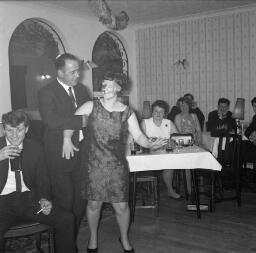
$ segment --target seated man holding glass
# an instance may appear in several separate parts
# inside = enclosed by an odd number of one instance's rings
[[[232,118],[232,114],[229,110],[230,102],[227,98],[220,98],[218,101],[218,109],[213,111],[209,113],[208,117],[208,121],[206,125],[207,129],[207,131],[211,131],[211,136],[215,137],[219,137],[225,135],[230,132],[235,131],[236,127],[236,123],[234,118]]]
[[[50,199],[50,188],[43,150],[40,144],[30,139],[25,138],[29,125],[29,120],[27,114],[21,110],[17,110],[4,114],[2,117],[4,136],[0,138],[0,253],[4,253],[4,235],[11,226],[19,222],[30,221],[40,222],[51,226],[55,228],[55,244],[57,253],[74,253],[76,250],[74,235],[74,218],[72,214],[60,208],[52,203]]]

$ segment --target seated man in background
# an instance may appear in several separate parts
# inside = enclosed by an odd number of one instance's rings
[[[242,151],[242,161],[247,162],[252,162],[252,163],[256,162],[256,97],[254,97],[251,101],[254,113],[255,113],[250,124],[246,130],[245,133],[245,135],[248,139],[248,141],[243,141],[242,144],[241,153]]]
[[[221,136],[226,134],[232,131],[235,131],[236,127],[236,123],[234,118],[232,118],[232,114],[229,110],[230,102],[227,98],[220,98],[218,101],[218,110],[215,110],[209,113],[208,118],[207,126],[207,131],[211,131],[211,136]]]
[[[179,105],[179,98],[176,102],[176,105],[173,106],[170,111],[167,115],[167,119],[172,120],[170,121],[174,122],[176,115],[180,113],[181,112],[178,103]]]
[[[204,124],[205,118],[202,112],[197,105],[197,103],[198,102],[194,101],[194,96],[192,94],[188,93],[183,96],[188,99],[190,101],[191,105],[191,113],[195,114],[197,116],[201,129],[202,132],[204,128]]]
[[[56,253],[72,253],[76,251],[74,236],[74,218],[72,214],[64,210],[53,204],[50,200],[50,188],[43,150],[40,144],[30,139],[25,138],[29,125],[29,120],[27,115],[22,109],[4,114],[2,117],[4,136],[0,138],[0,253],[4,253],[4,234],[10,227],[20,221],[35,221],[50,225],[55,227]]]

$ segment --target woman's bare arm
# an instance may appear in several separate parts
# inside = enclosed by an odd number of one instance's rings
[[[135,113],[134,113],[129,117],[128,121],[129,131],[131,134],[134,140],[140,145],[146,148],[155,149],[156,149],[164,145],[166,145],[167,141],[168,140],[162,139],[157,139],[156,141],[152,142],[144,135],[139,126],[139,124],[135,115]]]

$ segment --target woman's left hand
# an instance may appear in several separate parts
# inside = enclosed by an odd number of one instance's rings
[[[166,145],[168,143],[168,139],[158,138],[155,140],[149,140],[150,146],[149,148],[152,149],[157,149],[161,148],[161,147]]]

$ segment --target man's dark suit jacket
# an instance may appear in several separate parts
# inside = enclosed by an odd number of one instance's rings
[[[207,129],[207,131],[210,131],[212,136],[214,136],[216,137],[224,135],[230,132],[231,131],[236,129],[236,122],[234,118],[232,118],[232,114],[229,110],[227,113],[226,118],[222,119],[219,118],[218,114],[218,110],[213,110],[215,111],[210,112],[208,116]]]
[[[25,138],[23,142],[22,163],[22,168],[23,178],[24,182],[34,195],[39,201],[42,197],[50,200],[50,189],[49,180],[47,175],[47,171],[45,163],[45,159],[43,149],[39,143],[33,140],[27,139]],[[8,159],[4,159],[6,160],[0,161],[0,193],[4,189],[7,179],[9,167],[9,163]],[[0,137],[0,150],[7,145],[6,142],[5,137]]]
[[[67,160],[61,158],[62,153],[63,139],[63,129],[76,129],[73,136],[73,141],[75,145],[78,145],[79,131],[77,130],[82,128],[82,116],[74,115],[75,109],[71,100],[71,99],[63,87],[59,84],[57,80],[55,80],[43,88],[39,92],[39,108],[42,119],[45,125],[44,143],[46,152],[47,160],[51,161],[50,167],[58,169],[64,171],[71,171],[73,167],[74,163],[74,159]],[[77,84],[77,85],[73,87],[75,94],[78,107],[90,99],[89,95],[85,86],[81,84]]]

